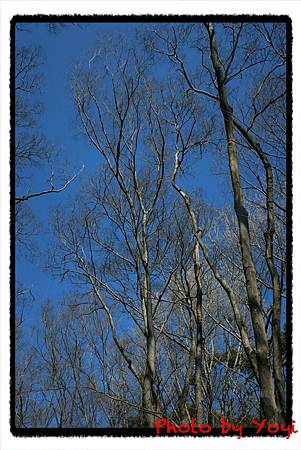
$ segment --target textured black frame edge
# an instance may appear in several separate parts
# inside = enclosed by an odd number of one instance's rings
[[[286,421],[289,425],[292,420],[292,315],[292,248],[293,244],[292,227],[292,83],[292,19],[287,15],[237,15],[231,14],[207,15],[90,15],[16,15],[11,19],[10,38],[10,431],[14,437],[76,437],[95,436],[118,437],[142,437],[157,436],[156,429],[144,428],[72,428],[67,429],[49,428],[18,428],[15,424],[15,298],[15,200],[15,36],[15,26],[19,23],[72,23],[76,22],[83,23],[173,23],[205,21],[220,22],[280,22],[286,24],[286,39],[287,61],[286,75],[287,93],[286,113],[287,177],[286,208],[287,207],[286,223],[287,303],[286,301],[287,365],[286,380],[287,412]],[[179,436],[208,437],[208,435],[194,434],[190,433],[173,435],[161,430],[160,436],[172,437]],[[287,433],[282,431],[272,435],[265,430],[260,432],[260,437],[266,436],[286,437]],[[243,427],[243,436],[256,436],[256,428]],[[222,437],[221,428],[212,428],[209,437]],[[228,432],[227,436],[237,436],[236,432]]]

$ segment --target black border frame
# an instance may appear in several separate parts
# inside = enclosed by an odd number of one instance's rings
[[[215,23],[228,22],[278,22],[285,23],[287,36],[286,44],[287,58],[286,80],[287,86],[287,97],[286,118],[287,134],[286,138],[287,150],[287,188],[286,205],[287,209],[286,224],[286,238],[287,250],[286,254],[287,272],[286,328],[287,336],[287,388],[286,392],[287,400],[287,413],[286,420],[289,425],[292,421],[292,307],[292,249],[293,245],[292,226],[292,77],[292,19],[287,15],[201,15],[175,15],[171,14],[157,15],[63,15],[14,15],[10,23],[10,240],[10,392],[10,431],[14,437],[74,437],[95,436],[118,437],[142,437],[157,436],[156,430],[148,428],[60,428],[19,428],[15,426],[15,296],[15,214],[14,210],[15,202],[15,108],[15,26],[19,23],[72,23],[76,22],[81,23],[179,23],[186,22],[211,21]],[[168,434],[164,431],[160,432],[160,437],[188,436],[199,437],[222,437],[221,428],[212,428],[210,435],[192,434]],[[256,428],[243,427],[243,437],[252,436],[286,437],[287,433],[283,432],[271,435],[266,430],[262,430],[260,435],[256,435]],[[236,432],[229,432],[227,436],[237,436]]]

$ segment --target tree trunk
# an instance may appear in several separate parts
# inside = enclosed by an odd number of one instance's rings
[[[177,404],[179,420],[182,423],[187,423],[191,420],[189,411],[187,407],[186,400],[187,402],[187,397],[190,391],[190,387],[193,375],[193,371],[195,364],[195,348],[194,325],[194,321],[192,307],[192,303],[190,303],[188,308],[189,314],[189,333],[191,340],[191,344],[189,354],[188,366],[187,367],[182,390]]]
[[[196,419],[198,423],[202,423],[202,365],[203,347],[202,324],[202,292],[200,278],[200,267],[199,248],[199,244],[196,240],[193,253],[194,265],[194,271],[196,286],[196,344],[195,367],[195,391],[196,413]]]
[[[278,420],[278,414],[271,368],[269,362],[269,347],[267,334],[265,328],[264,316],[262,311],[259,291],[256,278],[256,270],[251,251],[249,228],[248,213],[244,207],[237,156],[237,150],[234,133],[233,115],[233,111],[228,102],[222,65],[219,58],[216,43],[214,30],[211,23],[207,23],[206,26],[209,35],[211,58],[217,81],[221,111],[223,116],[227,139],[228,155],[228,159],[234,197],[234,208],[236,215],[238,221],[242,262],[246,283],[248,302],[250,310],[256,346],[256,354],[258,363],[258,367],[260,394],[261,403],[264,415],[268,422]]]
[[[233,123],[247,141],[256,152],[264,167],[266,176],[266,199],[267,221],[267,229],[264,235],[266,244],[265,257],[272,281],[273,291],[272,322],[273,361],[273,366],[275,387],[277,407],[278,407],[280,419],[284,419],[286,403],[282,366],[281,341],[281,327],[280,323],[281,311],[281,284],[274,260],[274,252],[273,247],[275,228],[275,219],[273,197],[273,172],[272,167],[266,155],[262,150],[260,144],[254,141],[250,135],[235,119]]]
[[[156,417],[151,411],[157,411],[157,402],[154,390],[154,384],[156,369],[155,371],[156,361],[156,345],[153,321],[152,301],[151,292],[151,282],[149,273],[148,254],[146,222],[147,224],[146,215],[144,215],[142,226],[143,251],[142,260],[144,270],[143,289],[143,296],[145,304],[146,314],[145,332],[146,336],[146,363],[143,384],[143,407],[150,412],[145,411],[145,424],[149,427],[154,427],[154,421]]]

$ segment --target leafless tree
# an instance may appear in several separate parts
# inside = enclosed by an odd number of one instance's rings
[[[15,145],[14,151],[15,163],[15,179],[16,237],[19,243],[25,247],[29,248],[28,242],[33,234],[39,230],[32,211],[27,200],[49,194],[61,192],[77,177],[78,173],[72,176],[66,175],[59,183],[59,187],[55,181],[55,161],[59,159],[58,153],[50,143],[46,135],[39,131],[39,119],[44,107],[39,99],[43,83],[42,67],[43,63],[43,53],[40,47],[17,46],[15,61],[14,77],[15,99],[15,135],[14,139]],[[45,164],[52,167],[51,174],[48,181],[49,186],[33,192],[31,187],[34,183],[33,172]]]
[[[19,427],[113,427],[154,426],[155,417],[169,417],[173,423],[190,422],[192,418],[219,426],[222,414],[234,422],[248,421],[253,417],[265,416],[269,421],[282,421],[286,414],[283,306],[286,296],[286,188],[285,159],[286,155],[285,66],[286,59],[282,24],[157,24],[130,43],[117,35],[98,42],[92,52],[96,58],[78,64],[72,75],[72,90],[81,131],[91,150],[100,156],[93,178],[85,179],[75,200],[54,211],[52,222],[53,239],[47,266],[54,276],[72,283],[75,290],[55,306],[45,305],[42,316],[42,326],[36,329],[36,342],[26,356],[30,370],[21,370],[17,386],[17,418]],[[214,162],[223,183],[225,202],[220,208],[210,203],[201,190],[205,182],[200,173],[206,158]],[[27,199],[50,192],[46,190],[22,195],[16,205],[27,204]],[[22,323],[21,302],[18,324]]]
[[[275,174],[279,180],[279,170],[283,169],[279,163],[279,156],[285,154],[283,134],[285,130],[283,119],[284,110],[281,106],[286,94],[284,83],[286,58],[283,43],[279,37],[283,30],[283,25],[269,24],[265,25],[237,24],[219,25],[223,29],[225,46],[218,46],[215,29],[212,23],[205,23],[202,29],[195,26],[174,28],[160,32],[154,31],[155,39],[148,41],[148,45],[156,52],[169,58],[172,63],[176,65],[186,83],[186,93],[192,93],[203,96],[219,107],[223,120],[223,132],[226,140],[227,152],[225,158],[228,162],[233,195],[234,209],[238,226],[239,246],[241,254],[240,264],[243,271],[247,298],[255,341],[255,354],[240,315],[238,297],[211,259],[195,216],[189,197],[176,182],[176,177],[183,160],[184,153],[190,148],[187,144],[176,147],[176,154],[173,185],[182,197],[187,207],[193,224],[194,234],[206,260],[218,281],[227,293],[230,300],[246,353],[252,365],[260,386],[261,404],[264,415],[269,421],[283,419],[285,408],[285,395],[281,351],[281,296],[283,292],[283,267],[280,275],[274,252],[274,242],[276,217],[275,210],[281,215],[284,210],[282,201],[278,199],[278,189],[283,193],[283,172],[281,172],[279,188],[274,185]],[[248,180],[252,174],[256,181],[255,187],[252,183],[247,185],[253,194],[256,189],[261,191],[260,207],[265,212],[264,239],[265,243],[264,258],[269,272],[273,295],[271,328],[272,342],[272,353],[270,348],[267,315],[260,290],[258,266],[252,244],[249,214],[246,208],[246,202],[252,202],[256,197],[249,195],[244,200],[243,189],[243,177],[246,172],[240,169],[240,158],[246,160],[241,154],[246,147],[253,154],[248,164]],[[241,101],[238,93],[229,92],[229,86],[239,77],[250,71],[255,80],[248,97]],[[202,72],[199,76],[194,74],[182,55],[187,38],[193,43],[201,58]],[[275,121],[282,121],[282,141],[273,142],[265,141],[267,133],[271,133],[271,112]],[[250,164],[255,159],[260,168],[255,174]],[[270,155],[278,168],[273,167],[269,157],[271,147],[275,155]],[[252,39],[247,38],[252,30]],[[200,86],[195,83],[202,79]],[[276,132],[272,132],[273,140]]]

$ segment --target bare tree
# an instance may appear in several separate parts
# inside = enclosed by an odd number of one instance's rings
[[[202,238],[202,232],[197,223],[189,197],[176,183],[176,177],[183,160],[184,153],[190,148],[182,142],[180,148],[177,148],[173,181],[173,185],[182,197],[189,211],[195,235],[206,259],[216,278],[226,291],[230,299],[246,352],[258,380],[261,394],[261,404],[264,415],[269,421],[277,420],[283,418],[285,407],[285,401],[282,362],[280,347],[281,330],[280,323],[281,311],[280,300],[282,291],[279,273],[275,263],[273,244],[275,229],[275,203],[282,208],[274,198],[275,194],[273,169],[268,157],[258,141],[261,137],[254,133],[255,125],[269,111],[285,97],[286,91],[281,85],[267,98],[269,85],[274,82],[273,77],[284,80],[285,54],[279,36],[281,25],[278,30],[276,24],[254,26],[256,37],[245,48],[246,34],[250,25],[239,24],[222,26],[230,39],[221,51],[217,46],[213,24],[206,23],[209,45],[201,31],[194,34],[195,27],[172,28],[174,34],[154,32],[161,48],[151,41],[152,49],[168,57],[170,61],[177,65],[186,83],[189,92],[207,97],[219,106],[222,114],[227,145],[227,156],[232,186],[234,208],[238,225],[242,267],[245,279],[245,284],[256,348],[256,362],[253,356],[253,350],[240,316],[238,299],[232,289],[212,262]],[[241,145],[251,148],[258,158],[265,172],[265,179],[261,180],[261,174],[255,174],[260,185],[266,203],[263,207],[266,213],[266,230],[264,234],[266,244],[265,258],[272,282],[273,297],[272,316],[273,365],[271,367],[269,339],[267,328],[270,323],[265,321],[266,314],[263,308],[258,281],[257,268],[254,259],[251,240],[249,215],[244,201],[242,179],[239,164],[238,149]],[[239,104],[233,93],[229,96],[226,86],[246,71],[263,64],[267,67],[258,82],[250,101],[237,108],[237,114],[230,104],[229,98]],[[192,32],[195,45],[201,57],[203,71],[208,80],[208,88],[198,87],[180,52],[186,39]],[[249,125],[242,125],[250,104],[253,110]],[[238,113],[242,115],[242,120],[236,119]],[[258,73],[255,68],[254,77],[258,77]]]
[[[28,241],[31,235],[39,230],[32,211],[27,202],[29,199],[63,191],[77,176],[80,171],[72,176],[68,175],[59,180],[59,187],[55,181],[55,166],[59,157],[58,153],[50,143],[46,135],[39,131],[39,119],[43,110],[43,106],[39,99],[43,83],[43,77],[41,71],[43,60],[43,53],[41,47],[17,46],[16,52],[14,74],[15,102],[15,135],[14,139],[15,147],[15,198],[16,220],[16,236],[19,243],[28,248]],[[33,177],[33,170],[38,170],[45,164],[50,166],[49,186],[32,192],[31,186],[34,182]]]
[[[75,254],[80,270],[90,284],[110,323],[112,336],[116,346],[142,390],[142,405],[145,411],[145,421],[148,426],[153,426],[154,415],[160,408],[158,396],[155,386],[157,375],[156,350],[156,341],[154,321],[161,299],[168,286],[173,270],[173,265],[164,267],[162,260],[171,244],[168,240],[168,232],[164,224],[164,217],[167,212],[161,212],[164,200],[162,196],[166,154],[166,135],[161,122],[160,111],[156,101],[155,92],[145,77],[145,68],[140,64],[134,51],[129,49],[121,53],[113,64],[109,65],[104,54],[104,69],[103,83],[111,85],[111,94],[98,92],[98,75],[91,72],[75,80],[74,90],[77,107],[84,131],[91,143],[101,155],[105,168],[97,182],[101,184],[94,195],[97,207],[104,216],[104,223],[108,222],[114,231],[112,237],[103,238],[102,226],[88,210],[85,216],[85,232],[88,248],[82,256],[78,247]],[[119,336],[112,311],[112,301],[118,303],[131,317],[145,339],[145,359],[142,373],[124,347]],[[110,263],[106,271],[98,272],[99,265],[94,262],[99,251],[104,251],[108,254]],[[155,291],[156,277],[162,277],[164,282],[159,291]],[[111,270],[118,271],[119,277],[113,274]],[[64,233],[65,227],[60,227],[60,233]],[[141,160],[146,160],[148,165],[141,164]],[[112,276],[114,281],[104,281]],[[73,249],[76,242],[73,237]],[[127,291],[133,287],[134,292]]]
[[[95,174],[83,183],[75,199],[55,210],[52,219],[53,238],[47,268],[61,280],[68,279],[76,289],[54,307],[44,304],[41,326],[35,330],[35,343],[18,363],[17,402],[17,422],[19,427],[153,427],[156,417],[168,417],[174,423],[191,422],[192,418],[218,426],[222,415],[236,423],[260,416],[276,422],[284,419],[286,412],[285,398],[284,303],[286,295],[286,230],[285,47],[281,38],[282,24],[204,24],[158,25],[129,42],[116,36],[98,42],[92,52],[96,57],[78,64],[72,75],[72,90],[82,135],[100,159]],[[224,203],[219,207],[210,203],[202,191],[207,180],[201,174],[207,158],[222,175]],[[19,193],[16,206],[25,205],[30,198],[62,190],[73,180],[71,176],[58,188],[50,177],[50,189]],[[38,140],[20,166],[40,163]],[[23,317],[21,301],[18,323],[20,337]],[[25,124],[30,125],[31,116],[27,113]],[[20,86],[35,85],[34,80]]]

